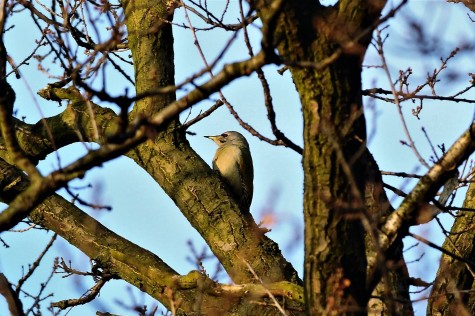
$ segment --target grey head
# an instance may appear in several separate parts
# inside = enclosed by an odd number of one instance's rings
[[[248,142],[247,141],[244,136],[240,133],[235,131],[228,131],[219,135],[213,136],[204,136],[214,141],[218,146],[221,146],[227,144],[231,144],[239,146],[241,146],[249,148]]]

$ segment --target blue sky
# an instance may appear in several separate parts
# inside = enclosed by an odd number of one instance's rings
[[[129,158],[119,158],[91,171],[83,180],[73,182],[74,187],[92,183],[93,189],[79,191],[84,199],[113,206],[113,212],[85,210],[115,232],[152,251],[182,274],[196,267],[186,258],[190,256],[189,240],[200,250],[205,244],[157,184]],[[389,22],[390,27],[384,31],[390,35],[385,46],[388,61],[394,80],[399,69],[414,68],[412,87],[424,81],[425,75],[440,64],[439,57],[445,57],[462,40],[473,42],[473,33],[467,25],[472,25],[463,6],[437,1],[422,1],[412,1],[397,17]],[[255,193],[251,209],[257,222],[271,211],[275,222],[268,236],[279,243],[285,254],[302,276],[303,256],[303,240],[293,238],[302,234],[302,206],[303,178],[300,156],[289,149],[271,146],[243,132],[250,144],[254,162],[255,176]],[[412,103],[403,104],[403,109],[411,132],[424,157],[431,156],[430,148],[420,129],[424,126],[435,144],[445,143],[447,147],[466,129],[472,120],[474,109],[472,105],[425,101],[420,120],[411,115]],[[395,105],[377,101],[374,110],[367,108],[368,130],[376,129],[370,148],[382,170],[413,172],[418,163],[411,151],[400,144],[400,139],[405,139]],[[269,80],[277,115],[277,124],[287,136],[298,144],[302,144],[302,121],[299,100],[288,71],[282,77],[276,73],[277,66],[266,66],[265,70]],[[267,136],[271,136],[269,124],[266,118],[262,93],[255,75],[237,80],[222,90],[245,121]],[[36,103],[46,117],[64,110],[55,103],[45,102],[34,93],[53,80],[38,72],[34,61],[22,68],[23,80],[9,79],[17,93],[17,107],[19,115],[25,115],[28,122],[36,122],[41,116]],[[0,270],[14,283],[22,274],[21,265],[27,266],[41,250],[51,234],[31,231],[22,234],[8,233],[1,235],[12,248],[0,248]],[[227,130],[243,131],[223,106],[209,117],[190,128],[198,136],[188,136],[192,147],[210,164],[216,148],[215,144],[201,136],[217,134]],[[190,31],[175,27],[176,83],[180,82],[204,66],[194,45]],[[16,27],[6,35],[8,51],[18,63],[29,54],[33,42],[38,35],[31,31],[32,26],[27,23],[27,15],[24,11],[15,22]],[[120,313],[113,301],[116,297],[128,304],[129,296],[122,287],[123,281],[113,281],[108,284],[95,304],[105,304],[73,308],[67,315],[82,315],[100,310]],[[45,259],[44,268],[29,283],[34,288],[48,276],[54,256],[62,256],[71,261],[75,267],[88,269],[88,258],[73,250],[62,240]],[[417,50],[413,31],[406,26],[404,17],[411,17],[424,22],[430,34],[446,44],[424,56]],[[426,247],[419,246],[407,253],[408,259],[417,257],[422,252],[426,253],[421,263],[408,265],[412,272],[422,273],[429,282],[435,273],[435,262],[439,255]],[[198,32],[198,37],[209,62],[223,48],[231,32]],[[82,290],[73,289],[69,279],[57,278],[47,292],[55,291],[54,300],[80,296]],[[363,71],[363,88],[390,87],[380,69],[369,68]],[[59,151],[63,166],[86,152],[83,144],[76,144]],[[460,54],[449,65],[465,73],[474,72],[472,55]],[[225,57],[224,63],[244,59],[246,50],[241,35]],[[443,240],[435,226],[431,224],[413,229],[418,233],[430,236],[440,245]],[[447,80],[440,83],[436,89],[439,94],[451,93],[464,84]],[[38,165],[45,174],[58,167],[55,157],[49,157]],[[108,80],[110,89],[119,95],[127,85],[111,76]],[[228,22],[236,23],[238,4],[231,0],[228,12]],[[374,49],[369,49],[364,65],[380,64]],[[202,102],[191,110],[191,118],[212,104],[212,100]],[[253,44],[259,48],[259,31],[250,27]],[[401,179],[386,177],[385,181],[396,186],[401,186]],[[424,301],[415,306],[418,315],[425,314]],[[183,22],[183,10],[177,10],[174,22]],[[209,1],[212,9],[223,7],[221,1]],[[204,264],[211,274],[216,263],[211,261]],[[4,301],[0,298],[0,315],[5,309]],[[427,11],[431,9],[431,21],[427,19]],[[409,189],[416,183],[411,181],[405,188]],[[406,240],[407,245],[413,245],[414,240]],[[394,199],[394,206],[398,205],[400,199]],[[71,289],[58,291],[54,287]],[[145,297],[146,304],[154,301]],[[365,97],[365,105],[370,104],[369,99]],[[473,99],[473,93],[464,96]],[[458,202],[464,197],[460,193]],[[468,82],[468,76],[461,81]],[[419,173],[426,172],[421,167]]]

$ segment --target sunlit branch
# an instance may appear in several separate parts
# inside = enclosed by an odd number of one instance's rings
[[[55,193],[43,203],[31,214],[32,220],[46,228],[50,229],[62,236],[89,257],[94,259],[100,268],[102,264],[107,267],[107,273],[121,278],[145,291],[168,306],[168,299],[165,293],[168,288],[179,298],[183,298],[184,304],[180,305],[180,310],[191,311],[195,300],[191,299],[201,294],[205,299],[204,303],[212,298],[220,297],[224,299],[237,298],[236,304],[244,304],[247,299],[256,301],[268,296],[270,292],[274,296],[282,299],[289,303],[294,302],[302,305],[302,287],[285,281],[263,285],[259,284],[226,285],[217,283],[198,271],[192,271],[185,275],[180,275],[154,254],[136,245],[111,231],[94,219]],[[9,182],[9,179],[18,177],[22,172],[0,160],[0,168],[4,171],[1,183]],[[20,191],[29,184],[25,178],[10,190]],[[66,266],[65,272],[76,272]],[[18,194],[20,192],[12,192],[12,195]],[[201,307],[206,308],[206,303]],[[88,275],[84,273],[79,274]]]
[[[419,181],[413,190],[407,195],[398,209],[389,216],[381,229],[381,233],[379,242],[383,250],[387,250],[395,239],[413,219],[421,205],[431,200],[438,190],[448,179],[452,175],[454,170],[460,165],[472,154],[475,149],[475,123],[473,123],[466,132],[459,137],[459,138],[451,147],[440,160],[435,163],[431,168]]]
[[[133,125],[122,143],[118,144],[106,144],[97,149],[90,152],[70,165],[52,173],[37,183],[33,182],[28,189],[23,192],[12,201],[7,209],[0,213],[0,231],[10,229],[29,214],[33,208],[37,205],[47,196],[65,185],[71,180],[84,175],[86,171],[90,169],[114,158],[118,157],[147,139],[147,134],[146,125],[150,124],[159,129],[165,123],[174,118],[182,111],[203,100],[221,88],[229,82],[241,76],[248,75],[266,63],[265,55],[261,52],[254,57],[245,61],[227,65],[215,76],[206,83],[198,87],[182,98],[168,105],[162,110],[149,119],[144,118]]]

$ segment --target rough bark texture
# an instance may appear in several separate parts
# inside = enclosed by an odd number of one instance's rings
[[[475,291],[474,272],[475,267],[469,263],[463,262],[447,254],[443,254],[434,284],[432,288],[427,310],[427,315],[475,315],[475,297],[472,293]],[[446,239],[443,245],[444,249],[471,262],[475,262],[475,231],[473,228],[475,225],[475,213],[472,211],[460,211],[452,228],[450,234]],[[463,207],[468,208],[475,209],[475,183],[471,183],[467,192]]]
[[[475,297],[473,293],[475,290],[475,267],[474,265],[457,259],[447,254],[443,254],[441,258],[440,265],[431,292],[427,308],[427,315],[475,315]],[[444,241],[443,248],[447,251],[463,258],[472,263],[475,262],[475,231],[473,228],[475,224],[475,213],[472,211],[461,211],[456,218],[449,234]],[[467,191],[464,203],[463,208],[475,209],[475,184],[471,183]],[[469,9],[475,12],[475,5],[473,1],[459,0],[449,0],[447,2],[462,3]],[[472,129],[468,131],[471,136],[474,135],[473,123]]]
[[[177,128],[180,122],[174,120],[152,140],[147,141],[130,152],[129,156],[150,174],[172,199],[192,225],[206,241],[235,283],[257,282],[246,264],[251,266],[255,273],[265,282],[291,281],[296,283],[300,282],[295,270],[283,257],[276,243],[267,238],[259,229],[252,218],[241,214],[238,205],[210,168],[194,151],[189,145],[183,132]],[[155,91],[165,86],[174,86],[174,67],[172,26],[164,20],[172,19],[172,12],[166,4],[159,5],[145,1],[128,2],[125,9],[129,36],[129,41],[134,63],[137,95]],[[139,100],[135,105],[133,116],[148,116],[161,110],[175,100],[175,94],[159,94]]]
[[[357,60],[353,60],[341,69],[333,64],[316,76],[317,83],[310,86],[314,93],[305,92],[301,94],[305,124],[303,165],[305,178],[304,208],[306,233],[305,279],[306,296],[312,313],[316,313],[334,304],[331,308],[340,310],[365,306],[368,298],[366,292],[366,263],[364,245],[364,231],[360,221],[362,214],[362,194],[364,187],[354,182],[357,175],[351,171],[359,148],[363,145],[360,141],[364,141],[364,125],[355,130],[347,124],[350,117],[360,116],[361,100],[357,100],[359,92],[352,89],[361,85],[359,77],[354,75],[359,73]],[[296,85],[309,87],[309,82],[315,75],[307,71],[293,70]],[[329,48],[322,56],[327,56],[333,51]],[[335,65],[347,63],[341,59]],[[348,133],[341,133],[342,129],[348,129]],[[358,195],[354,196],[356,188]],[[334,81],[340,84],[333,85]]]
[[[364,313],[370,294],[366,280],[365,230],[361,221],[367,219],[364,202],[366,163],[361,158],[366,146],[365,124],[362,109],[361,86],[361,62],[371,35],[371,27],[378,17],[385,1],[339,1],[337,6],[325,8],[314,1],[301,1],[283,2],[280,15],[276,18],[270,1],[254,1],[255,5],[264,24],[276,25],[276,32],[270,38],[276,45],[283,60],[291,65],[295,62],[295,66],[290,68],[295,85],[300,96],[304,119],[304,147],[303,158],[304,180],[305,244],[305,278],[304,283],[308,313],[314,315],[321,314],[329,311],[347,313]],[[298,67],[298,61],[312,62],[314,66]],[[318,65],[330,57],[334,60],[324,67]]]
[[[107,270],[153,296],[170,308],[176,301],[181,300],[177,313],[191,315],[275,315],[280,313],[268,298],[270,292],[280,300],[291,315],[347,314],[413,315],[409,300],[407,271],[402,255],[402,235],[410,220],[403,218],[387,242],[388,249],[380,250],[380,229],[393,211],[385,195],[378,166],[367,149],[361,91],[361,62],[385,1],[380,0],[364,1],[355,0],[339,1],[337,6],[324,7],[311,0],[278,1],[262,0],[251,1],[263,23],[263,51],[252,60],[260,66],[271,61],[279,61],[288,65],[301,100],[304,123],[304,149],[303,153],[305,232],[305,295],[296,271],[283,257],[276,243],[267,238],[248,214],[242,214],[237,203],[217,176],[189,145],[177,118],[179,110],[212,92],[202,88],[195,90],[199,96],[189,97],[177,106],[174,92],[160,93],[158,89],[174,85],[174,59],[171,21],[177,1],[123,1],[128,32],[128,43],[133,57],[137,95],[148,95],[136,101],[127,122],[147,121],[140,131],[144,136],[136,140],[139,145],[125,153],[154,178],[208,244],[237,286],[227,286],[214,282],[194,271],[182,277],[153,254],[120,237],[57,195],[49,196],[30,216],[33,221],[56,232]],[[17,142],[34,163],[60,147],[79,141],[94,141],[102,144],[127,124],[111,111],[86,101],[76,90],[46,89],[48,99],[68,99],[70,103],[61,114],[34,125],[15,120]],[[472,289],[473,281],[465,265],[450,262],[456,275],[441,270],[434,290],[443,295],[431,299],[431,311],[461,312],[459,302],[467,303],[473,311],[473,301],[454,289]],[[19,161],[7,150],[0,150],[2,200],[8,203],[28,187],[29,179],[12,165]],[[174,117],[161,120],[154,119],[175,102]],[[473,244],[474,238],[464,234],[452,240],[448,247],[460,239],[461,245]],[[441,176],[436,185],[431,185],[424,197],[433,197],[445,178]],[[56,143],[51,142],[43,122],[48,125]],[[233,74],[248,75],[253,70],[245,69]],[[446,290],[458,293],[455,299],[445,294]],[[259,285],[251,270],[264,282],[265,286]],[[471,247],[462,250],[473,259]],[[214,80],[225,84],[226,80],[218,75]],[[474,191],[471,187],[466,203],[470,202]],[[473,150],[455,159],[458,163]],[[274,47],[278,48],[279,56],[274,56]],[[463,219],[471,221],[470,213]],[[462,222],[468,228],[472,223]]]
[[[164,124],[158,125],[157,120],[135,133],[148,136],[147,141],[143,136],[135,137],[135,142],[141,144],[126,154],[149,173],[162,187],[203,237],[235,283],[244,284],[233,288],[222,286],[194,272],[184,276],[178,275],[156,256],[118,236],[59,196],[53,195],[42,202],[30,215],[33,221],[56,232],[112,273],[152,295],[169,308],[172,304],[168,291],[180,302],[177,313],[191,315],[203,313],[207,315],[236,314],[274,315],[280,313],[269,300],[268,293],[285,300],[284,304],[291,314],[302,314],[303,292],[296,271],[283,257],[277,244],[265,236],[250,216],[244,216],[223,183],[203,160],[190,147],[177,119],[179,111],[175,117],[166,119]],[[129,43],[133,56],[137,94],[149,94],[136,102],[127,122],[149,120],[155,114],[159,114],[175,101],[175,93],[155,93],[161,87],[174,85],[173,38],[169,22],[172,17],[173,3],[142,1],[124,2]],[[61,147],[79,141],[93,141],[103,144],[109,136],[121,131],[127,124],[110,111],[85,100],[76,90],[60,89],[50,87],[40,92],[46,99],[71,101],[62,114],[32,125],[17,121],[17,138],[22,149],[35,162]],[[19,193],[32,188],[27,179],[17,170],[2,165],[4,176],[15,175],[3,181],[2,199],[9,204]],[[243,64],[233,64],[214,80],[225,84],[227,75],[237,75],[235,67]],[[1,150],[1,157],[11,164],[18,162],[5,150]],[[262,287],[252,273],[251,269],[266,285]],[[200,89],[201,97],[206,96],[206,89]],[[250,74],[250,70],[246,68],[241,73]],[[54,136],[54,144],[50,139],[48,132]],[[260,56],[252,60],[259,63]],[[89,164],[85,170],[95,165]]]
[[[48,198],[30,214],[30,218],[36,223],[48,229],[53,230],[94,261],[95,267],[124,280],[157,299],[170,310],[173,305],[179,315],[282,315],[268,299],[268,292],[272,293],[286,308],[290,315],[302,315],[303,305],[303,291],[301,287],[289,282],[279,282],[265,285],[226,286],[215,282],[197,271],[192,271],[188,274],[183,276],[178,274],[157,256],[109,230],[97,221],[60,196],[55,194]],[[27,177],[18,169],[0,159],[0,188],[2,192],[1,201],[7,204],[30,184]],[[264,305],[251,303],[256,300],[269,303]]]
[[[368,303],[368,315],[380,316],[381,315],[414,315],[409,294],[409,275],[405,261],[403,257],[403,248],[402,237],[399,237],[394,243],[390,250],[383,255],[377,245],[378,228],[394,210],[389,201],[383,188],[383,184],[382,177],[377,164],[372,155],[367,150],[360,159],[366,162],[365,187],[365,206],[368,217],[372,227],[367,228],[365,237],[366,245],[366,256],[368,263],[367,284],[369,289],[374,288]],[[371,267],[378,267],[376,270]]]

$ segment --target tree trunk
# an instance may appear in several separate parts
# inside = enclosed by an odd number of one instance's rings
[[[365,121],[362,109],[361,84],[361,63],[371,36],[372,26],[386,1],[340,1],[335,7],[324,7],[312,1],[301,1],[284,2],[279,12],[269,1],[255,1],[254,3],[263,22],[264,43],[270,39],[275,43],[283,61],[289,65],[296,88],[300,96],[304,120],[304,146],[303,157],[304,179],[305,251],[304,281],[306,302],[309,314],[316,315],[331,312],[350,313],[365,313],[370,294],[366,280],[366,269],[365,236],[367,232],[362,224],[368,217],[365,208],[365,187],[366,163],[361,158],[366,149],[366,138]],[[274,34],[266,36],[267,29],[276,29]]]
[[[475,315],[475,297],[473,293],[475,290],[474,275],[475,249],[475,231],[473,228],[475,224],[475,213],[472,211],[460,211],[442,247],[447,251],[463,258],[469,262],[464,262],[447,254],[443,254],[440,263],[436,278],[433,285],[428,303],[427,311],[427,315],[439,315],[443,316],[456,315]],[[463,208],[475,209],[475,183],[471,183],[468,189],[464,203]]]
[[[249,267],[265,282],[291,281],[297,284],[301,282],[295,270],[283,257],[277,244],[265,236],[251,217],[241,214],[238,204],[230,196],[217,176],[190,146],[178,121],[174,119],[168,126],[160,128],[156,137],[145,142],[127,154],[151,175],[177,205],[184,215],[205,240],[235,283],[257,282]],[[137,95],[150,94],[151,96],[140,99],[136,102],[130,121],[139,116],[149,117],[163,109],[175,100],[175,93],[158,93],[161,88],[174,85],[174,67],[173,38],[171,21],[173,17],[173,7],[164,3],[158,4],[147,1],[124,2],[129,42],[134,64]]]

